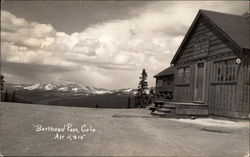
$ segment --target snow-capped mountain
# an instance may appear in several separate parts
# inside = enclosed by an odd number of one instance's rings
[[[130,94],[135,95],[136,93],[136,89],[127,88],[127,89],[110,90],[108,89],[98,88],[86,86],[81,86],[77,84],[71,84],[59,85],[48,83],[50,84],[39,83],[35,84],[26,85],[22,84],[17,84],[14,85],[12,84],[8,86],[15,90],[19,90],[38,91],[59,92],[64,93],[70,93],[73,95],[93,95],[112,94],[116,93],[119,94]]]
[[[52,84],[44,84],[38,83],[36,84],[31,85],[27,86],[24,86],[23,89],[32,90],[39,89],[48,90],[52,90],[57,88],[57,86]],[[17,85],[16,87],[18,87]],[[20,85],[19,86],[20,88]]]

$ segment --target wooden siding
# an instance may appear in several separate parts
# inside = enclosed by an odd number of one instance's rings
[[[249,108],[250,102],[250,95],[249,97],[250,90],[250,86],[247,82],[250,76],[248,71],[250,58],[244,57],[242,58],[242,62],[239,66],[238,64],[236,79],[238,80],[235,82],[213,84],[213,78],[215,74],[213,72],[213,62],[210,62],[209,70],[211,75],[210,80],[209,92],[208,96],[209,112],[212,114],[226,116],[242,118],[246,118],[249,116],[250,106]],[[223,59],[227,60],[227,57]]]
[[[214,29],[208,22],[201,18],[197,22],[188,39],[182,48],[180,55],[175,62],[175,66],[178,68],[189,66],[190,68],[190,80],[188,84],[177,84],[175,79],[174,97],[174,101],[181,102],[193,102],[194,100],[195,67],[197,62],[205,61],[205,89],[204,104],[209,104],[209,113],[217,115],[235,117],[245,118],[249,116],[250,106],[250,53],[245,52],[241,54],[231,43],[222,36],[218,30]],[[214,79],[217,77],[214,69],[220,64],[213,64],[219,60],[234,60],[237,58],[241,58],[242,62],[237,68],[236,81],[227,82],[215,83]],[[201,51],[199,55],[194,53],[194,48],[196,41],[205,36],[208,36],[208,51]],[[203,49],[207,49],[205,45]]]

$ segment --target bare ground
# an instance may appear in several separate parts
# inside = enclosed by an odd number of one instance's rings
[[[220,156],[243,157],[249,155],[249,123],[245,121],[239,121],[217,120],[208,118],[192,120],[184,119],[177,119],[155,118],[150,116],[149,110],[143,109],[106,109],[84,108],[24,104],[1,103],[1,154],[5,156],[94,156]],[[63,139],[59,140],[54,139],[56,132],[36,132],[34,125],[38,125],[60,127],[67,124],[71,124],[78,129],[84,124],[93,126],[97,132],[89,133],[76,133],[78,135],[85,134],[84,139],[74,140]],[[65,133],[67,135],[75,133]]]

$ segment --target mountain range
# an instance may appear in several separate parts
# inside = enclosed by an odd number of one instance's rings
[[[124,89],[110,90],[111,89],[98,88],[86,86],[81,86],[77,84],[63,84],[59,85],[48,83],[49,84],[41,83],[38,83],[34,84],[6,84],[6,87],[12,90],[16,90],[18,91],[22,90],[33,91],[46,91],[51,93],[52,92],[61,92],[63,96],[65,93],[69,93],[75,96],[78,95],[83,95],[87,96],[92,95],[114,94],[114,93],[121,94],[128,94],[135,95],[137,90],[135,89],[128,88]]]
[[[59,85],[50,83],[46,84],[44,83],[38,83],[34,84],[5,84],[5,89],[7,89],[7,93],[9,94],[8,98],[12,100],[11,98],[15,90],[15,102],[20,102],[37,104],[54,105],[68,106],[89,107],[115,108],[123,108],[134,107],[135,96],[137,92],[137,89],[131,89],[131,88],[111,90],[110,89],[98,88],[86,86],[82,86],[77,84],[63,84]],[[149,92],[149,90],[146,91]]]

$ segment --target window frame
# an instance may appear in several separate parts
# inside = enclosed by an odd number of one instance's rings
[[[237,83],[238,79],[238,74],[239,64],[238,66],[235,62],[235,58],[230,58],[226,59],[213,61],[212,79],[211,84],[233,84]]]
[[[177,74],[176,81],[176,85],[189,85],[190,83],[190,66],[186,66],[178,68],[177,69]]]
[[[157,79],[156,86],[156,88],[162,88],[163,86],[163,80],[161,79]]]

